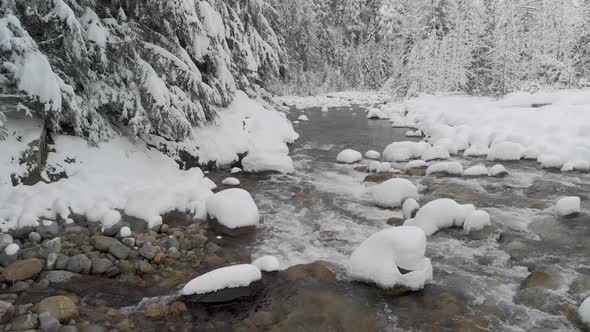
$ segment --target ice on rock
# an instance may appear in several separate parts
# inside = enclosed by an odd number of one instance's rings
[[[350,149],[345,149],[338,154],[336,158],[338,162],[343,163],[350,164],[355,163],[361,160],[362,160],[362,156],[360,152]]]
[[[253,265],[259,268],[261,271],[268,272],[278,271],[280,268],[280,264],[278,260],[275,256],[270,255],[266,255],[259,258],[253,261],[252,264]]]
[[[245,190],[237,188],[232,188],[221,191],[209,197],[206,202],[206,208],[209,216],[216,219],[221,224],[231,229],[240,227],[255,226],[259,223],[259,211],[249,192]]]
[[[425,257],[426,236],[420,228],[408,226],[400,226],[391,228],[375,233],[363,242],[350,256],[347,272],[350,279],[360,281],[374,283],[383,288],[390,288],[401,286],[414,290],[420,289],[433,278],[431,260]],[[403,274],[399,271],[399,267],[410,272]]]
[[[300,115],[297,119],[300,121],[309,121],[309,118],[305,115]]]
[[[434,174],[443,174],[461,176],[463,173],[463,169],[462,165],[458,162],[440,162],[429,166],[426,171],[427,176]]]
[[[562,216],[566,216],[574,214],[579,213],[581,209],[581,202],[580,197],[574,196],[565,197],[558,200],[555,207],[558,215]]]
[[[389,116],[383,111],[377,108],[371,108],[367,110],[367,119],[389,119]]]
[[[562,167],[563,163],[560,157],[555,155],[540,155],[537,159],[537,160],[541,165],[542,168],[555,168],[559,169]]]
[[[413,217],[416,211],[418,211],[420,208],[419,204],[415,199],[411,198],[405,201],[402,206],[402,210],[404,218],[409,219]]]
[[[517,143],[506,141],[495,144],[492,145],[487,155],[487,159],[492,161],[499,160],[520,160],[523,156],[523,152],[524,150],[521,144]]]
[[[467,234],[471,232],[472,230],[475,231],[483,229],[483,228],[491,225],[491,219],[489,213],[485,211],[481,210],[477,210],[467,216],[463,225],[464,232]]]
[[[240,181],[236,178],[232,177],[227,177],[229,178],[226,178],[221,182],[223,185],[236,186],[240,185]]]
[[[4,254],[8,256],[13,256],[17,254],[20,249],[20,247],[18,244],[12,243],[11,242],[4,250]]]
[[[416,158],[420,158],[424,152],[432,146],[429,143],[425,142],[400,141],[402,142],[393,142],[387,146],[382,154],[383,159],[386,161],[390,161],[394,162],[405,161]]]
[[[204,294],[217,291],[228,288],[246,287],[252,283],[261,279],[262,275],[259,268],[250,264],[240,264],[217,269],[204,274],[192,280],[185,285],[182,290],[182,294],[186,296],[196,294]]]
[[[583,160],[578,160],[576,161],[569,161],[565,163],[561,169],[562,172],[566,172],[577,171],[585,172],[590,170],[590,162]]]
[[[422,229],[427,236],[431,236],[439,230],[445,228],[456,226],[463,226],[467,216],[475,211],[475,207],[470,204],[462,205],[451,199],[437,199],[426,204],[418,211],[413,219],[409,219],[403,224],[407,226],[416,226]]]
[[[481,165],[477,165],[468,168],[464,171],[463,175],[466,176],[489,176],[489,172],[487,168],[485,166]]]
[[[395,208],[401,206],[406,199],[412,198],[416,200],[420,198],[416,187],[408,180],[400,178],[394,178],[368,188],[368,192],[369,192],[375,205],[384,208]]]
[[[381,156],[382,155],[378,152],[374,150],[370,150],[365,153],[365,157],[369,159],[379,159]]]
[[[590,326],[590,297],[587,297],[582,303],[578,309],[578,315],[581,322],[589,326]]]
[[[421,155],[421,159],[425,161],[450,159],[450,154],[447,148],[440,146],[437,145],[429,148]]]
[[[489,175],[493,177],[499,177],[504,176],[509,174],[509,173],[503,165],[498,164],[493,166],[489,169]]]

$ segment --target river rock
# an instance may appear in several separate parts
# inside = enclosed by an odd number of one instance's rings
[[[160,250],[160,248],[149,243],[145,243],[139,250],[139,254],[143,257],[149,260],[152,260]]]
[[[335,265],[326,261],[317,261],[310,264],[305,264],[295,265],[291,267],[284,271],[284,275],[288,280],[292,281],[304,279],[315,279],[321,281],[328,281],[326,282],[336,281]]]
[[[520,290],[516,295],[514,299],[514,303],[525,305],[535,309],[556,315],[559,314],[564,303],[558,296],[552,293],[546,289],[541,287],[533,287]]]
[[[0,251],[4,251],[4,250],[8,245],[13,243],[14,241],[13,237],[9,234],[0,234]]]
[[[403,220],[400,218],[396,217],[392,217],[388,219],[387,222],[388,225],[397,226],[401,226],[403,224]]]
[[[67,326],[62,326],[59,331],[60,332],[78,332],[78,328],[72,325],[65,325]]]
[[[13,319],[8,328],[7,331],[25,331],[35,329],[39,326],[38,314],[29,313],[24,315],[19,316]]]
[[[39,302],[34,310],[38,313],[42,313],[47,312],[60,321],[60,322],[65,323],[78,316],[79,312],[77,307],[70,297],[59,295],[61,296],[54,296],[48,297]]]
[[[91,325],[84,326],[81,330],[81,332],[105,332],[109,331],[103,326],[96,324],[89,324]]]
[[[12,319],[15,313],[15,309],[13,305],[13,304],[4,301],[0,301],[0,324],[6,323],[7,322]]]
[[[252,321],[255,325],[261,328],[267,328],[272,325],[273,321],[273,317],[271,312],[265,311],[259,311],[253,316]]]
[[[29,241],[33,242],[34,243],[38,243],[40,242],[42,238],[40,234],[36,232],[30,232],[28,236]]]
[[[202,294],[195,294],[183,297],[188,301],[194,303],[207,304],[214,304],[225,303],[233,301],[242,301],[254,298],[263,288],[262,282],[260,280],[250,283],[248,286],[242,287],[225,288],[218,291]]]
[[[530,274],[521,282],[520,289],[523,290],[529,288],[538,287],[550,289],[555,289],[559,286],[558,283],[558,278],[546,272],[540,271],[535,271]]]
[[[391,173],[381,173],[379,174],[370,174],[365,177],[364,182],[369,182],[378,184],[397,177],[395,174]]]
[[[8,302],[9,303],[14,304],[19,295],[16,294],[0,294],[0,301]]]
[[[128,247],[134,247],[136,241],[135,238],[129,237],[121,240],[123,244],[127,246]]]
[[[67,256],[59,253],[56,261],[55,268],[57,270],[65,270],[67,267],[70,257]]]
[[[54,253],[49,253],[46,260],[46,269],[48,270],[52,270],[54,269],[58,258],[58,254]]]
[[[59,225],[57,222],[49,220],[41,220],[39,224],[40,225],[36,227],[35,231],[40,234],[42,238],[47,239],[53,238],[59,234]]]
[[[124,223],[121,221],[116,224],[109,227],[105,228],[102,229],[102,232],[105,236],[112,237],[116,235],[120,232],[121,228],[124,227]]]
[[[44,312],[38,315],[41,329],[44,332],[59,332],[61,327],[59,320],[52,316],[53,315],[49,312]]]
[[[41,248],[41,254],[43,257],[47,257],[50,253],[60,253],[61,251],[62,245],[61,238],[59,237],[55,237],[54,239],[48,240],[42,243]]]
[[[148,305],[147,305],[144,311],[145,316],[150,318],[154,318],[166,315],[168,310],[167,306],[163,304],[159,303],[153,303]]]
[[[569,292],[573,295],[580,301],[582,301],[587,298],[590,294],[590,276],[586,275],[581,275],[574,280],[571,284],[569,288]]]
[[[91,270],[92,264],[91,260],[84,254],[79,254],[70,258],[69,259],[67,265],[66,270],[76,273],[89,274]]]
[[[97,250],[110,253],[119,259],[126,259],[129,255],[130,251],[129,247],[126,246],[118,240],[114,238],[100,235],[96,235],[91,238],[91,243]]]
[[[81,276],[80,274],[71,272],[69,271],[59,271],[55,270],[57,271],[49,271],[46,275],[45,277],[49,282],[54,283],[61,283],[66,282],[75,277],[77,277]]]
[[[413,167],[415,168],[410,168],[405,171],[407,175],[412,176],[425,176],[427,167]]]
[[[173,247],[172,247],[167,250],[167,254],[170,258],[174,259],[178,259],[181,257],[181,253],[180,252],[177,248]]]
[[[102,274],[107,272],[108,271],[113,267],[113,263],[108,259],[104,258],[97,258],[92,260],[92,266],[91,273],[94,274]]]
[[[149,263],[144,260],[139,260],[137,264],[137,271],[141,273],[142,274],[151,274],[155,272],[155,268]]]
[[[9,265],[4,269],[3,274],[4,278],[8,281],[20,281],[29,279],[41,272],[43,268],[43,264],[41,260],[34,258],[28,258],[30,259],[19,260]]]

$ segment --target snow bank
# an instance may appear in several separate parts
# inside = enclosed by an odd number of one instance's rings
[[[439,230],[445,228],[456,226],[463,226],[466,219],[471,213],[475,212],[475,207],[469,204],[465,205],[462,205],[450,199],[437,199],[426,204],[417,212],[415,218],[407,220],[403,225],[410,226],[416,226],[422,229],[427,236],[431,236]],[[481,220],[475,220],[476,223]]]
[[[185,285],[182,290],[182,294],[186,296],[196,294],[204,294],[217,291],[228,288],[246,287],[252,283],[261,279],[262,275],[258,267],[250,264],[241,264],[217,269],[204,274],[192,280]]]
[[[389,117],[386,113],[381,110],[377,108],[369,108],[367,111],[367,119],[389,119]]]
[[[578,309],[578,315],[580,319],[580,321],[584,323],[585,324],[590,325],[590,297],[584,300]]]
[[[544,168],[561,168],[566,164],[565,170],[572,170],[571,163],[590,162],[590,114],[586,111],[590,105],[590,88],[576,90],[556,90],[540,91],[534,94],[522,93],[511,94],[499,100],[490,98],[452,95],[444,96],[434,96],[424,95],[405,102],[403,109],[390,117],[422,130],[432,144],[443,137],[455,143],[460,150],[461,145],[466,143],[464,156],[485,156],[491,160],[517,160],[523,158],[537,158]],[[542,108],[534,108],[530,106],[541,101],[550,104]],[[400,106],[392,103],[395,108]],[[388,109],[386,104],[382,109]]]
[[[480,230],[487,226],[491,226],[491,219],[489,213],[485,211],[481,210],[477,210],[467,216],[463,225],[464,232],[467,234],[474,230]]]
[[[362,156],[360,152],[350,149],[345,149],[338,154],[336,158],[338,162],[343,163],[350,164],[355,163],[362,160]]]
[[[385,161],[397,162],[404,161],[411,159],[420,158],[424,152],[431,147],[429,143],[423,142],[400,141],[402,142],[394,142],[386,147],[382,155]]]
[[[240,227],[255,226],[259,223],[259,212],[257,207],[249,192],[245,190],[237,188],[233,188],[221,191],[209,197],[206,202],[207,213],[211,218],[215,218],[221,224],[231,229]]]
[[[262,271],[269,272],[278,271],[280,268],[280,264],[278,260],[275,256],[268,255],[258,258],[251,263]]]
[[[463,175],[466,176],[489,176],[489,172],[487,168],[485,166],[481,165],[477,165],[468,168],[464,171]]]
[[[408,180],[399,178],[394,178],[368,188],[368,192],[370,193],[373,202],[378,206],[384,208],[393,208],[401,206],[406,199],[412,198],[416,200],[420,198],[416,187]]]
[[[274,100],[280,104],[285,104],[290,106],[294,106],[299,109],[302,109],[314,107],[320,107],[324,110],[328,111],[328,108],[345,107],[350,107],[354,105],[359,105],[380,104],[392,98],[388,95],[383,93],[347,91],[349,92],[335,92],[327,94],[314,96],[284,96],[278,97]]]
[[[349,278],[353,280],[375,283],[382,288],[392,288],[396,286],[401,286],[416,290],[423,288],[426,283],[433,279],[431,261],[424,257],[426,246],[426,237],[423,231],[416,227],[401,226],[384,230],[374,234],[364,241],[351,255],[347,270]],[[399,268],[411,271],[405,274],[400,273]]]
[[[559,199],[555,206],[556,212],[561,216],[567,216],[572,214],[579,213],[581,209],[581,202],[580,197],[574,196],[566,197]]]
[[[373,150],[370,150],[365,153],[365,157],[369,159],[379,159],[381,156],[382,155],[378,152]]]
[[[462,165],[458,162],[440,162],[429,166],[426,170],[426,174],[427,176],[435,174],[441,174],[461,176],[463,173],[463,169]]]

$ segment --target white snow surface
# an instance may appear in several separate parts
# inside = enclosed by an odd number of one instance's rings
[[[300,115],[297,119],[300,121],[309,121],[309,118],[305,115]]]
[[[439,230],[444,228],[448,228],[454,226],[463,226],[466,219],[471,213],[475,212],[475,207],[470,204],[462,205],[451,199],[445,199],[438,199],[427,203],[417,212],[415,218],[407,220],[403,225],[412,226],[416,226],[424,230],[424,231],[427,236],[431,236]]]
[[[426,170],[426,175],[428,176],[434,174],[439,174],[456,175],[458,176],[463,175],[463,169],[462,165],[458,162],[441,162],[430,165]]]
[[[491,219],[489,213],[485,211],[481,210],[477,210],[467,216],[463,225],[464,232],[467,234],[473,230],[477,231],[482,229],[487,226],[491,226]]]
[[[362,155],[360,152],[350,149],[345,149],[338,154],[336,158],[338,162],[343,163],[350,164],[355,163],[362,160]]]
[[[279,260],[274,256],[270,255],[267,255],[260,257],[253,261],[252,264],[253,265],[257,267],[262,271],[267,272],[271,272],[280,270],[280,265]]]
[[[561,216],[567,216],[572,214],[579,213],[581,209],[581,202],[580,197],[574,196],[568,196],[570,197],[565,197],[558,200],[555,206],[557,213]]]
[[[489,175],[493,177],[495,177],[501,175],[509,174],[509,173],[503,165],[497,164],[496,164],[489,169]]]
[[[17,254],[20,249],[20,247],[18,244],[12,243],[11,242],[4,250],[4,254],[8,256],[13,256]]]
[[[582,303],[578,309],[578,315],[581,321],[585,324],[590,325],[590,297],[587,297]]]
[[[426,236],[420,228],[408,226],[401,226],[383,230],[372,235],[363,242],[350,256],[347,272],[350,279],[374,283],[383,288],[392,288],[396,286],[403,286],[415,290],[423,288],[426,283],[433,279],[431,260],[424,257],[426,246]],[[399,268],[412,271],[406,274],[401,274]]]
[[[246,287],[252,283],[261,279],[262,275],[259,268],[250,264],[240,264],[221,268],[211,271],[197,277],[189,282],[182,288],[182,295],[204,294],[217,291],[228,288]]]
[[[439,145],[435,145],[435,146],[429,148],[422,154],[421,159],[425,161],[450,159],[450,156],[449,149]]]
[[[370,150],[365,153],[365,157],[369,159],[379,159],[381,156],[382,155],[378,152],[374,150]]]
[[[383,208],[393,208],[400,207],[406,199],[411,198],[417,200],[419,199],[419,195],[416,186],[406,179],[398,178],[394,178],[370,187],[366,190],[370,195],[374,204]]]
[[[465,169],[465,170],[463,174],[465,176],[489,176],[489,172],[487,168],[485,166],[481,165],[476,165]]]
[[[219,192],[209,197],[206,202],[207,213],[211,218],[215,218],[221,224],[231,229],[249,226],[256,226],[259,221],[259,212],[257,207],[249,192],[243,189],[237,188],[231,188]]]

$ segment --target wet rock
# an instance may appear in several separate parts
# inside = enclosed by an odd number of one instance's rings
[[[168,309],[164,304],[157,303],[153,303],[146,306],[145,310],[144,308],[144,313],[146,317],[150,318],[154,318],[167,315]]]
[[[266,328],[272,325],[273,321],[273,317],[271,312],[265,311],[259,311],[252,317],[252,321],[255,326],[262,328]]]
[[[64,233],[67,234],[74,234],[78,235],[79,234],[83,234],[88,235],[89,233],[88,229],[82,226],[76,225],[67,225],[64,230]]]
[[[59,320],[52,316],[53,315],[49,312],[44,312],[38,315],[41,329],[44,332],[59,332],[61,327]]]
[[[30,303],[29,304],[17,305],[14,306],[15,310],[15,315],[18,316],[25,315],[31,312],[34,304]]]
[[[529,207],[530,209],[543,210],[546,208],[546,203],[544,202],[538,202],[531,204]]]
[[[102,232],[105,236],[112,237],[118,234],[123,226],[125,225],[121,221],[116,224],[109,227],[105,228],[102,229]]]
[[[160,248],[149,243],[145,243],[139,250],[139,254],[143,257],[149,260],[152,260],[160,250]]]
[[[153,260],[154,263],[158,265],[163,264],[167,256],[165,252],[160,251],[160,252],[157,253]]]
[[[67,326],[62,326],[59,331],[60,332],[78,332],[78,328],[74,326],[70,325],[65,325]]]
[[[78,306],[73,302],[71,298],[64,296],[52,296],[44,299],[36,306],[35,311],[38,313],[42,313],[47,312],[49,313],[58,320],[63,323],[67,323],[68,322],[79,315]]]
[[[3,272],[3,275],[6,280],[14,282],[15,281],[20,281],[29,279],[41,272],[43,268],[43,264],[41,260],[34,258],[27,258],[29,259],[20,260],[13,263],[6,267]]]
[[[167,242],[167,249],[174,248],[180,248],[180,243],[176,237],[174,236],[169,236]]]
[[[49,253],[51,254],[48,254],[46,262],[46,269],[48,270],[52,270],[54,269],[58,258],[58,254],[54,253]]]
[[[9,245],[13,243],[14,241],[13,237],[9,234],[0,234],[0,251],[4,251],[5,248]]]
[[[379,174],[370,174],[365,177],[364,182],[365,182],[378,183],[376,184],[382,183],[390,179],[398,177],[393,173],[381,173]]]
[[[148,243],[153,244],[157,239],[157,233],[150,231],[151,232],[143,233],[139,234],[136,239],[137,243],[140,244]]]
[[[64,270],[67,268],[68,262],[70,258],[67,256],[62,254],[58,254],[57,260],[55,264],[55,269],[58,270]]]
[[[57,222],[49,220],[42,220],[39,225],[39,226],[36,227],[35,231],[40,234],[42,238],[46,239],[50,239],[58,235],[60,230],[59,228],[59,224]]]
[[[181,253],[180,252],[177,248],[173,247],[172,247],[167,250],[167,254],[170,258],[174,259],[178,259],[181,257]]]
[[[204,304],[216,304],[234,301],[245,301],[254,298],[262,288],[262,281],[255,281],[244,287],[225,288],[218,291],[204,294],[195,294],[183,297],[189,302]]]
[[[138,264],[137,265],[137,271],[142,274],[151,274],[155,272],[155,268],[149,263],[143,260],[139,260]]]
[[[96,324],[89,324],[91,325],[87,325],[81,328],[81,332],[105,332],[109,331],[103,326]]]
[[[34,243],[38,243],[40,242],[42,238],[40,234],[36,232],[30,232],[28,236],[29,241],[33,242]]]
[[[79,274],[67,271],[50,271],[46,274],[45,278],[52,283],[61,283],[66,282],[76,277],[80,277],[81,275]]]
[[[590,296],[590,276],[586,275],[583,275],[576,278],[571,284],[569,288],[569,292],[573,295],[580,301],[581,301]]]
[[[18,296],[16,295],[18,294],[0,294],[0,301],[8,302],[9,303],[14,304]]]
[[[56,237],[54,238],[46,241],[42,243],[41,248],[41,254],[43,257],[47,257],[50,253],[60,253],[62,248],[62,242],[60,237]]]
[[[69,258],[66,269],[67,270],[71,272],[76,273],[89,274],[91,270],[92,264],[91,260],[84,254],[79,254],[70,258]]]
[[[358,172],[364,172],[364,173],[368,172],[368,166],[364,166],[365,165],[361,166],[356,166],[352,169]]]
[[[15,313],[15,309],[13,305],[13,304],[4,301],[0,301],[0,324],[3,324],[11,320]]]
[[[394,226],[399,226],[403,225],[404,222],[403,219],[396,217],[392,217],[387,220],[387,224]]]
[[[292,281],[304,279],[314,279],[319,281],[323,281],[327,282],[336,281],[335,266],[331,263],[324,261],[317,261],[311,264],[302,264],[293,266],[284,271],[285,279]]]
[[[412,176],[425,176],[427,167],[416,167],[414,168],[410,168],[405,171],[407,175]]]
[[[473,240],[483,240],[498,235],[498,228],[499,227],[491,225],[493,226],[487,226],[480,230],[471,230],[469,234],[467,235]]]
[[[188,309],[185,303],[184,302],[176,301],[169,305],[168,312],[170,314],[179,314],[188,311]]]
[[[91,238],[91,243],[98,251],[108,252],[119,259],[126,259],[129,255],[130,251],[129,247],[126,246],[118,240],[114,238],[100,235],[96,235]]]
[[[22,281],[19,281],[15,283],[9,289],[9,291],[14,292],[21,292],[26,290],[30,288],[30,284],[26,282]]]
[[[520,289],[523,290],[529,288],[538,287],[550,289],[555,289],[559,286],[558,282],[558,278],[546,272],[540,271],[535,271],[528,275],[523,281],[520,286]]]
[[[218,253],[224,250],[218,245],[212,242],[209,242],[205,247],[209,252],[214,253]]]
[[[29,313],[31,314],[22,315],[17,317],[13,319],[9,326],[8,331],[25,331],[35,329],[39,326],[38,314]]]
[[[117,262],[117,266],[123,274],[128,274],[130,275],[135,274],[137,269],[136,268],[135,264],[125,260],[121,260]]]
[[[134,247],[136,242],[135,238],[125,238],[121,240],[123,244],[127,246],[128,247]]]
[[[538,287],[533,287],[520,290],[516,295],[514,299],[514,303],[520,304],[555,315],[560,313],[561,306],[564,304],[560,298],[556,295],[544,288]]]
[[[91,273],[94,274],[98,275],[99,274],[103,274],[113,267],[113,264],[109,259],[103,258],[92,259],[92,266]]]
[[[168,224],[164,223],[162,224],[161,224],[159,228],[159,232],[165,234],[169,232],[170,228]]]

